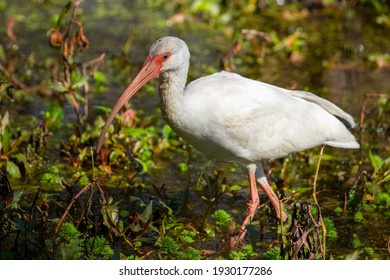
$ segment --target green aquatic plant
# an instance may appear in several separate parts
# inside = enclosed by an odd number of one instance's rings
[[[177,259],[182,260],[199,260],[203,259],[202,255],[200,251],[192,247],[186,247],[184,250],[179,252],[177,256]]]
[[[324,225],[326,229],[326,240],[329,244],[336,240],[338,238],[338,234],[337,229],[332,219],[328,217],[325,217],[323,220]]]
[[[215,219],[216,225],[226,229],[231,223],[232,218],[231,215],[224,210],[222,209],[218,209],[210,216]]]
[[[8,82],[4,79],[3,80],[2,75],[0,71],[0,101],[2,101],[2,99],[6,99],[12,102],[15,100],[14,97],[14,88],[13,84]],[[0,56],[4,51],[1,45],[0,46]]]
[[[234,250],[229,253],[229,259],[234,260],[245,260],[250,259],[257,256],[257,254],[258,253],[254,252],[252,245],[245,245],[242,249],[238,250]]]
[[[78,133],[82,132],[85,126],[89,111],[88,105],[89,93],[89,81],[93,78],[98,86],[105,82],[105,78],[102,72],[97,72],[103,65],[105,53],[96,58],[86,62],[80,63],[79,59],[80,53],[84,52],[89,46],[89,41],[84,31],[83,23],[78,19],[79,13],[79,7],[82,1],[77,1],[73,3],[69,1],[62,9],[58,17],[54,27],[50,31],[50,43],[53,48],[58,48],[63,68],[63,76],[55,81],[48,83],[48,87],[64,96],[73,109],[77,118],[79,130]],[[69,20],[65,26],[63,24],[69,11],[72,11]]]
[[[86,246],[86,255],[88,259],[110,259],[113,255],[114,251],[103,236],[95,236],[87,239]]]
[[[35,123],[29,124],[32,127],[12,127],[8,110],[2,115],[0,115],[0,168],[4,167],[9,175],[15,178],[20,178],[25,175],[31,176],[33,172],[35,164],[38,165],[40,162],[42,151],[44,151],[47,140],[49,135],[46,127]]]
[[[370,150],[369,152],[369,158],[372,166],[374,170],[371,176],[372,180],[372,184],[375,185],[379,186],[381,185],[386,186],[386,183],[390,181],[390,157],[383,159],[378,155],[373,154]]]
[[[113,256],[113,251],[109,245],[106,239],[102,236],[94,236],[84,239],[82,233],[76,228],[74,224],[70,222],[65,222],[61,227],[57,235],[64,240],[61,242],[57,249],[57,254],[59,258],[66,259],[109,259]]]
[[[264,258],[268,260],[282,260],[281,252],[280,247],[275,247],[267,250],[264,254]]]
[[[180,247],[176,242],[171,236],[164,236],[157,242],[157,246],[169,256],[174,258],[177,254],[180,248]]]

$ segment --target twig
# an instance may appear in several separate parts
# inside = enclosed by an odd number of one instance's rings
[[[315,204],[313,203],[302,201],[298,201],[293,204],[294,208],[293,209],[291,225],[286,236],[289,240],[286,244],[288,247],[288,255],[290,259],[315,259],[318,251],[320,251],[322,256],[324,256],[319,229],[321,225],[320,222],[320,209],[316,206],[318,210],[317,213],[317,219],[314,218],[310,207]],[[285,257],[285,247],[282,245],[281,257]]]
[[[72,41],[74,36],[70,37],[71,28],[75,25],[79,27],[79,31],[81,28],[81,23],[76,21],[78,6],[85,0],[79,0],[74,3],[71,19],[68,24],[67,28],[63,36],[63,47],[62,56],[64,68],[64,75],[66,84],[68,88],[68,92],[71,104],[77,116],[79,123],[83,128],[84,124],[84,120],[80,113],[80,105],[75,96],[72,88],[71,73],[71,69],[70,64],[68,59],[68,55],[74,55],[68,52],[73,49],[73,43]]]
[[[82,221],[86,213],[87,216],[89,212],[90,214],[90,211],[92,203],[93,192],[93,188],[88,188],[90,189],[90,193],[86,202],[85,203],[85,207],[84,207],[79,219],[76,224],[77,226],[78,227]]]
[[[77,12],[79,5],[85,0],[77,0],[74,4],[73,12],[72,13],[71,20],[68,25],[67,28],[67,29],[64,35],[64,39],[68,37],[69,37],[70,31],[72,26],[75,22],[75,18],[77,17]]]
[[[0,63],[0,72],[2,72],[6,78],[10,81],[16,86],[21,89],[26,88],[26,85],[25,85],[16,78]]]
[[[90,188],[97,187],[98,190],[101,198],[102,203],[106,203],[104,192],[98,183],[97,179],[96,181],[94,177],[92,181],[86,185],[74,196],[69,204],[65,210],[65,211],[61,217],[54,230],[52,235],[54,238],[54,236],[58,231],[69,212],[74,203],[75,203],[80,196]],[[90,203],[92,198],[93,191],[92,189],[89,197],[86,203]],[[88,209],[87,213],[88,213],[90,208],[90,204],[86,206]],[[81,216],[82,217],[84,214],[84,210]],[[100,178],[98,179],[102,180],[104,177]],[[80,217],[79,223],[81,221]]]
[[[279,200],[279,214],[281,218],[280,219],[281,237],[282,236],[284,235],[284,231],[283,226],[284,225],[283,218],[283,207],[282,202],[283,201]]]
[[[346,216],[347,212],[347,202],[348,200],[347,193],[344,193],[344,197],[343,208],[343,216]]]
[[[32,204],[30,208],[30,217],[32,217],[34,208],[38,199],[41,189],[39,187],[38,190],[35,196]]]
[[[271,42],[271,39],[269,35],[264,32],[252,29],[242,29],[241,32],[241,34],[243,34],[247,36],[247,38],[256,37],[261,37],[266,43]]]
[[[92,167],[92,177],[94,181],[95,179],[94,171],[95,173],[94,166],[94,149],[91,145],[90,150],[91,155]]]
[[[313,185],[313,198],[315,205],[316,205],[319,212],[319,222],[321,223],[323,235],[323,259],[325,259],[326,255],[326,228],[323,221],[322,215],[320,209],[320,207],[318,203],[316,195],[317,193],[316,184],[317,186],[317,180],[319,172],[320,165],[322,158],[324,150],[324,149],[326,145],[325,144],[321,146],[321,148],[320,153],[316,169]]]
[[[317,199],[316,197],[317,189],[316,191],[317,180],[319,172],[320,165],[322,158],[323,152],[326,145],[322,145],[321,148],[319,158],[318,160],[316,169],[315,174],[313,185],[313,198],[316,205],[318,205]]]
[[[57,233],[63,222],[68,214],[70,210],[73,205],[81,195],[93,185],[93,182],[92,182],[83,187],[72,199],[71,201],[65,210],[65,211],[61,217],[54,230],[54,231],[53,235]]]

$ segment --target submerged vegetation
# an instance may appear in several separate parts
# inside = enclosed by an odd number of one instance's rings
[[[0,259],[321,259],[389,259],[390,255],[389,87],[387,82],[390,66],[388,50],[390,21],[388,3],[378,0],[352,1],[285,1],[213,1],[113,1],[30,1],[27,5],[0,0],[0,190]],[[218,71],[218,67],[282,86],[307,90],[330,99],[354,116],[359,126],[353,131],[362,146],[359,152],[325,148],[318,179],[315,175],[320,152],[319,148],[290,155],[283,159],[265,163],[268,174],[290,215],[286,224],[278,224],[270,207],[261,194],[261,209],[248,229],[246,243],[233,250],[228,249],[229,237],[242,219],[247,196],[246,181],[238,165],[218,163],[206,158],[184,142],[162,121],[154,85],[146,85],[141,95],[125,108],[110,127],[101,152],[96,154],[94,148],[113,100],[112,95],[120,93],[147,53],[147,46],[157,38],[168,34],[182,37],[188,42],[192,52],[190,79]],[[318,206],[312,197],[313,184],[316,179]]]

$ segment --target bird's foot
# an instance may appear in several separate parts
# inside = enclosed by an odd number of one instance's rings
[[[240,231],[241,232],[234,234],[236,235],[231,236],[229,245],[229,249],[232,250],[237,249],[238,246],[241,241],[242,239],[243,241],[246,231],[246,229],[244,232]]]
[[[239,244],[244,238],[247,230],[246,229],[247,225],[250,224],[251,221],[256,213],[258,208],[259,208],[259,200],[255,200],[257,201],[250,201],[247,203],[247,207],[248,205],[246,216],[244,220],[241,225],[239,232],[233,235],[230,239],[230,249],[232,250],[237,248]],[[276,215],[277,219],[280,220],[282,214],[282,222],[286,222],[288,218],[288,214],[282,208],[282,212],[280,212],[279,204],[274,204],[274,208]]]
[[[241,225],[240,230],[238,233],[231,237],[230,242],[230,249],[234,249],[237,248],[238,244],[244,239],[246,233],[246,229],[247,225],[251,222],[256,213],[258,208],[259,208],[260,200],[258,196],[258,195],[252,198],[251,198],[247,204],[247,208],[246,215]]]

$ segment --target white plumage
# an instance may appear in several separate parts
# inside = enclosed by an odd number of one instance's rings
[[[192,81],[185,89],[181,106],[180,125],[175,124],[174,120],[170,122],[171,126],[186,138],[193,145],[201,151],[223,160],[240,162],[246,164],[264,159],[276,159],[295,151],[299,151],[325,144],[336,147],[347,148],[355,148],[359,147],[354,137],[342,122],[332,114],[336,114],[352,127],[355,125],[351,117],[333,104],[312,94],[300,91],[292,91],[245,78],[236,74],[225,72],[215,74]],[[164,110],[170,110],[169,106]]]

